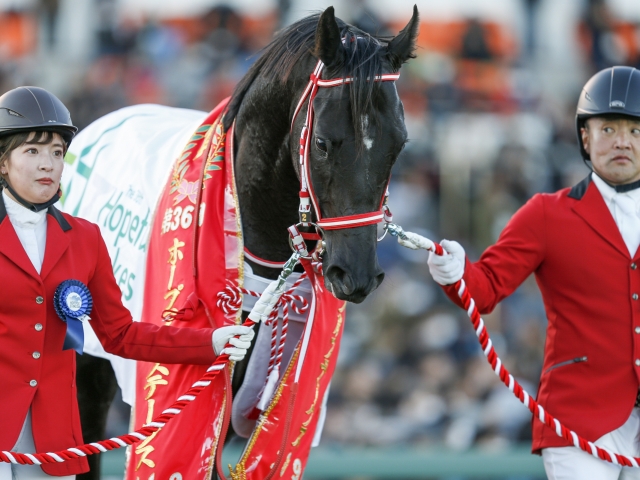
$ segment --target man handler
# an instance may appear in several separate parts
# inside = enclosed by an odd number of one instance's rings
[[[640,414],[638,399],[640,379],[640,225],[640,71],[629,67],[614,67],[600,71],[585,84],[578,101],[576,121],[580,151],[593,172],[576,186],[550,194],[536,194],[512,217],[496,243],[484,252],[478,262],[470,263],[458,242],[443,240],[442,245],[449,254],[442,257],[430,254],[428,263],[431,274],[455,303],[461,305],[453,284],[463,277],[481,313],[491,312],[498,303],[512,292],[533,272],[544,301],[548,322],[543,368],[537,399],[546,410],[583,437],[611,451],[634,457],[640,456]],[[533,420],[533,452],[542,454],[547,476],[552,480],[596,480],[640,479],[640,469],[622,467],[599,460],[573,446],[541,422]]]

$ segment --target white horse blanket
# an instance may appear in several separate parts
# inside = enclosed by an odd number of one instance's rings
[[[166,183],[174,163],[195,130],[206,116],[205,112],[154,105],[139,105],[118,110],[99,119],[78,134],[71,144],[65,159],[66,163],[61,184],[63,195],[61,201],[63,211],[98,224],[110,254],[115,277],[123,293],[122,300],[133,316],[134,321],[139,321],[141,316],[145,275],[146,247],[152,219],[162,188]],[[85,352],[111,361],[124,401],[132,406],[135,400],[135,362],[106,353],[92,329],[89,322],[85,322]]]

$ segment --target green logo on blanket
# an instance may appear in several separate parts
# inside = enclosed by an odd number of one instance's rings
[[[132,186],[125,192],[121,191],[113,193],[107,203],[102,206],[98,213],[97,222],[103,232],[110,232],[109,238],[112,242],[113,248],[111,252],[115,251],[115,255],[112,254],[112,265],[115,277],[122,291],[125,300],[129,300],[133,295],[133,284],[136,276],[130,266],[124,265],[119,261],[121,249],[125,244],[142,252],[146,251],[146,241],[149,231],[150,211],[147,207],[144,214],[140,215],[135,212],[136,200],[142,200],[142,192],[136,191]]]

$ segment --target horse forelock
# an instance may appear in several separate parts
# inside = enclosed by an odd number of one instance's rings
[[[343,40],[343,46],[345,50],[343,65],[336,66],[324,74],[324,78],[349,77],[355,79],[348,85],[351,108],[351,120],[354,127],[357,145],[363,145],[363,141],[367,134],[362,128],[362,118],[366,115],[374,126],[380,124],[375,104],[375,96],[380,88],[380,82],[370,81],[377,75],[384,73],[385,61],[385,48],[391,38],[371,35],[336,18]],[[244,98],[253,83],[259,78],[271,82],[287,83],[293,75],[300,75],[303,82],[307,81],[311,72],[297,70],[298,65],[305,64],[304,60],[312,57],[315,41],[315,35],[320,13],[305,18],[280,31],[271,42],[261,52],[260,56],[241,80],[234,91],[225,118],[225,127],[230,126],[238,113]]]
[[[354,79],[350,86],[350,98],[352,121],[354,127],[356,144],[361,148],[368,135],[362,118],[367,118],[369,123],[375,127],[379,127],[379,120],[378,111],[374,106],[374,98],[379,92],[382,83],[371,80],[376,76],[383,73],[384,61],[382,39],[364,33],[352,27],[343,32],[343,43],[347,51],[346,60],[343,70],[343,77],[350,77]]]

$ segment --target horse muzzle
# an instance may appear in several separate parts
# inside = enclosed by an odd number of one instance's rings
[[[351,229],[326,232],[326,251],[323,256],[323,270],[325,274],[325,285],[333,294],[338,299],[356,303],[360,303],[381,284],[385,275],[378,262],[376,251],[376,227],[369,226]]]

